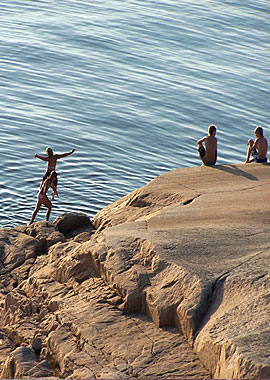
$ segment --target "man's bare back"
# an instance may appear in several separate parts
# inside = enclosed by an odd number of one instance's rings
[[[198,147],[199,155],[204,165],[211,166],[211,165],[215,165],[217,158],[217,138],[215,137],[216,133],[216,126],[212,124],[208,128],[208,135],[197,141]],[[204,148],[203,144],[204,142],[205,146]]]
[[[207,136],[205,139],[205,148],[206,152],[205,157],[208,161],[212,161],[211,162],[216,160],[217,144],[217,138],[214,136]]]
[[[255,149],[259,150],[258,151],[258,154],[259,158],[263,159],[266,158],[268,149],[268,143],[266,138],[264,137],[260,137],[255,141],[254,145]]]

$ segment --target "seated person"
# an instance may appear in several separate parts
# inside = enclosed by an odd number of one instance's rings
[[[212,125],[209,126],[208,131],[208,135],[197,141],[198,146],[199,156],[203,163],[203,165],[212,166],[210,165],[215,165],[217,158],[217,138],[215,137],[216,133],[216,126],[212,124]],[[203,144],[204,142],[205,146],[204,148]]]
[[[267,158],[268,144],[267,140],[264,136],[263,132],[263,128],[259,125],[254,131],[256,138],[255,142],[253,139],[249,139],[248,144],[247,143],[248,147],[247,155],[245,163],[249,163],[253,162],[260,163],[265,163],[267,162]],[[252,159],[250,159],[250,156],[252,156]]]

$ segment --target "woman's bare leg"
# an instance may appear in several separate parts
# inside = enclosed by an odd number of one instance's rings
[[[46,216],[46,221],[49,221],[50,211],[51,213],[51,207],[49,208],[48,209]]]
[[[32,215],[31,222],[30,220],[29,225],[33,223],[36,216],[38,212],[39,211],[42,204],[43,203],[39,200],[38,200],[34,211]]]
[[[49,221],[50,211],[51,213],[52,204],[46,195],[43,200],[43,203],[47,208],[48,209],[46,215],[46,221]]]

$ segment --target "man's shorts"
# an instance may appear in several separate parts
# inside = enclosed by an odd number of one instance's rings
[[[267,161],[267,157],[263,159],[262,160],[259,156],[258,158],[258,151],[255,149],[254,149],[251,154],[254,159],[256,163],[266,163]]]
[[[198,150],[200,157],[204,165],[209,166],[215,165],[215,162],[208,161],[205,157],[206,152],[204,147],[202,145]]]

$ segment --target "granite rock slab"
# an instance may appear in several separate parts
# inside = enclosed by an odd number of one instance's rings
[[[241,164],[178,169],[163,174],[147,184],[104,208],[91,221],[81,213],[64,215],[54,223],[38,222],[30,226],[19,226],[11,230],[5,229],[0,231],[1,318],[0,323],[3,344],[0,355],[7,360],[0,362],[0,374],[12,374],[15,362],[21,378],[28,377],[33,369],[36,375],[58,378],[75,378],[120,379],[124,378],[263,379],[270,378],[270,301],[269,271],[270,241],[270,166],[261,164]]]

